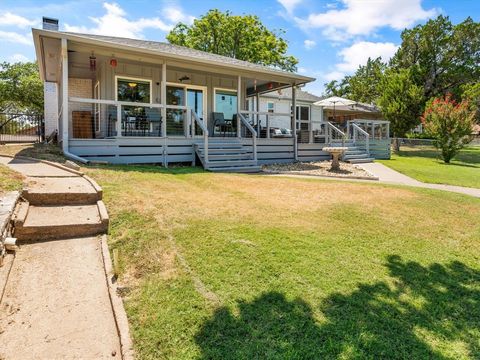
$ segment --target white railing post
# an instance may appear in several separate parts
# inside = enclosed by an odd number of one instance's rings
[[[266,138],[270,139],[270,117],[267,113],[266,118],[266,132],[267,130]]]
[[[121,109],[122,105],[118,103],[117,106],[117,122],[116,127],[117,133],[117,137],[121,137],[122,135],[122,113]]]

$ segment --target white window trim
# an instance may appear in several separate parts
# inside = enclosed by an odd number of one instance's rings
[[[96,122],[95,125],[95,130],[96,132],[100,132],[100,127],[102,115],[101,106],[100,104],[94,104],[94,114]],[[100,100],[101,98],[101,91],[100,82],[99,80],[95,83],[94,87],[93,96],[96,99]]]
[[[203,115],[204,121],[208,116],[207,106],[208,102],[207,100],[208,98],[208,87],[206,86],[196,85],[186,84],[184,83],[166,82],[166,86],[171,86],[181,88],[185,89],[184,90],[185,101],[187,104],[187,89],[201,90],[204,92],[203,101]]]
[[[118,101],[118,79],[138,81],[147,82],[149,83],[150,91],[150,99],[149,103],[152,104],[153,102],[153,94],[152,83],[152,79],[144,78],[138,78],[129,76],[115,75],[115,101]]]
[[[266,106],[267,104],[266,108],[266,112],[273,113],[273,115],[276,111],[276,103],[273,101],[267,101]],[[273,106],[273,110],[272,112],[268,111],[270,110],[269,108],[269,104],[272,104]]]

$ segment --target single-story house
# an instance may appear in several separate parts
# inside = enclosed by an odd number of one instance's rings
[[[329,155],[321,150],[327,144],[344,137],[336,127],[323,120],[317,129],[309,128],[310,135],[303,141],[299,141],[298,133],[290,129],[301,128],[301,109],[298,117],[288,109],[269,111],[254,110],[249,104],[259,103],[261,95],[271,92],[289,92],[290,102],[296,109],[298,88],[316,79],[310,77],[227,57],[160,42],[89,34],[82,34],[58,31],[58,20],[44,17],[44,28],[32,30],[41,79],[45,82],[45,97],[46,135],[56,130],[63,150],[66,155],[79,161],[100,161],[110,163],[159,163],[167,166],[169,162],[200,162],[206,169],[224,171],[255,171],[264,163],[327,159]],[[276,126],[280,117],[290,126],[282,131]]]

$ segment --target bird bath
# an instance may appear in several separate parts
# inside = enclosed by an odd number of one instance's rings
[[[332,155],[332,160],[331,169],[329,170],[336,171],[340,170],[339,156],[340,157],[344,152],[348,150],[348,148],[346,147],[325,147],[321,150],[328,152]]]

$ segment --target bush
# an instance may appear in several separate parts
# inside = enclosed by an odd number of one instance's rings
[[[472,140],[472,132],[475,119],[475,113],[470,106],[468,101],[455,102],[448,93],[445,97],[436,98],[428,103],[421,119],[425,130],[434,140],[435,147],[440,150],[441,156],[445,163],[449,163],[450,161],[457,153],[461,149]]]

